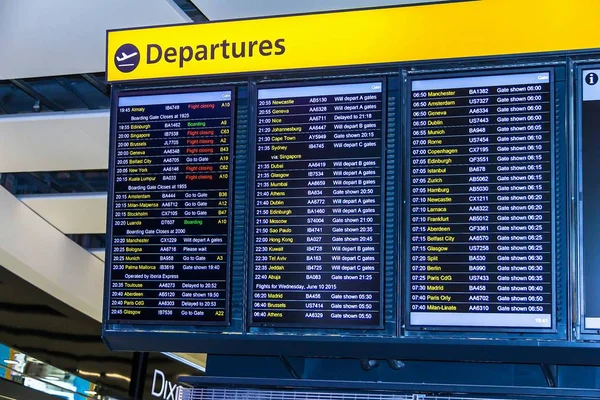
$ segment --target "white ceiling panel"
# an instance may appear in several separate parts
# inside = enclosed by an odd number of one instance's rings
[[[37,214],[60,231],[66,234],[81,234],[102,233],[106,233],[107,197],[107,193],[93,193],[89,194],[81,193],[75,193],[73,194],[29,195],[19,196],[19,199]]]
[[[11,79],[96,72],[105,71],[105,52],[106,30],[112,29],[154,25],[162,25],[189,22],[190,18],[169,0],[0,0],[0,79]]]
[[[103,248],[101,249],[89,249],[89,252],[103,262],[105,261],[105,251],[107,251]]]
[[[53,113],[30,114],[24,117],[18,116],[0,117],[0,173],[11,172],[58,171],[104,169],[108,169],[109,115],[108,111],[92,112],[70,113],[57,112]]]
[[[352,9],[385,6],[408,5],[434,2],[440,0],[304,0],[300,1],[282,0],[223,0],[219,1],[209,0],[191,0],[203,13],[210,21],[221,20],[292,14]]]
[[[102,304],[104,268],[103,262],[78,245],[48,223],[0,185],[0,265],[22,278],[79,311],[99,321],[102,315]]]

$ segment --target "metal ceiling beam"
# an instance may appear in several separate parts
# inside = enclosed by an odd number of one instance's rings
[[[28,83],[22,80],[18,79],[13,79],[9,81],[35,99],[40,101],[44,105],[50,109],[54,111],[64,111],[64,108],[54,101],[50,99],[38,91],[32,86]]]
[[[95,192],[96,190],[86,181],[81,172],[77,171],[78,172],[74,172],[74,174],[77,180],[90,192]]]
[[[109,94],[110,96],[110,87],[95,76],[91,74],[82,74],[81,76],[88,82],[97,89],[101,92],[108,96]]]
[[[65,77],[59,77],[55,78],[56,82],[67,91],[76,98],[84,105],[89,109],[98,109],[98,107],[95,107],[88,102],[79,93],[73,89]]]
[[[197,22],[208,22],[209,20],[203,12],[190,0],[172,0],[192,21]]]
[[[23,174],[17,179],[20,179],[35,187],[40,183],[49,188],[53,191],[60,193],[62,187],[47,174],[45,173],[40,173],[35,173]]]

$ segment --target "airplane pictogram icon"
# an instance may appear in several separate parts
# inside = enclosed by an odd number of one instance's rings
[[[127,54],[124,52],[120,53],[122,54],[121,57],[117,56],[116,58],[118,62],[122,62],[135,56],[138,55],[138,52],[130,53],[132,54]]]

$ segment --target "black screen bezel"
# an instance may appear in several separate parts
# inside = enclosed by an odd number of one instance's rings
[[[363,331],[380,331],[383,335],[385,310],[385,283],[386,271],[385,252],[386,248],[385,243],[386,234],[385,213],[386,188],[385,181],[386,174],[387,114],[387,81],[386,76],[374,76],[370,78],[330,78],[326,77],[322,80],[307,82],[292,81],[284,83],[261,83],[253,85],[251,99],[254,105],[253,112],[249,115],[252,119],[249,142],[251,148],[249,160],[250,179],[248,199],[251,203],[249,209],[249,229],[247,285],[247,325],[248,329],[259,328],[277,331],[280,329],[287,330],[299,329],[303,331],[314,330],[333,330],[342,332]],[[357,325],[330,326],[326,325],[312,325],[308,326],[301,323],[284,323],[280,324],[264,323],[256,323],[252,321],[253,282],[254,248],[255,228],[256,180],[257,122],[259,117],[257,108],[258,100],[258,91],[263,89],[280,88],[293,88],[311,86],[324,86],[367,83],[376,82],[382,84],[381,161],[381,185],[380,192],[381,200],[380,207],[381,211],[380,220],[380,267],[379,320],[377,326]],[[301,334],[305,332],[297,332]]]

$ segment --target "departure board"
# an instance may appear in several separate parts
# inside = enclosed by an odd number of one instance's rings
[[[254,230],[253,244],[251,324],[255,326],[347,328],[380,328],[382,324],[382,189],[384,138],[383,134],[384,102],[383,81],[372,81],[310,86],[258,87],[257,130],[255,147]]]
[[[600,196],[600,157],[598,157],[598,149],[600,145],[600,85],[597,80],[600,75],[600,69],[588,69],[582,71],[581,79],[582,83],[580,117],[580,153],[579,176],[581,196],[580,201],[580,227],[582,252],[581,257],[581,278],[583,301],[583,321],[582,328],[586,330],[600,330],[600,292],[598,288],[598,282],[600,282],[600,248],[598,244],[600,220],[600,207],[598,203]]]
[[[475,76],[412,81],[410,132],[410,243],[409,324],[413,327],[508,330],[515,329],[553,329],[554,292],[553,275],[553,189],[552,185],[553,147],[553,85],[549,71],[488,76]]]
[[[117,96],[113,131],[112,200],[112,224],[110,272],[109,322],[120,323],[226,324],[228,320],[229,230],[230,223],[233,116],[232,90],[206,91],[189,91],[121,94]]]

